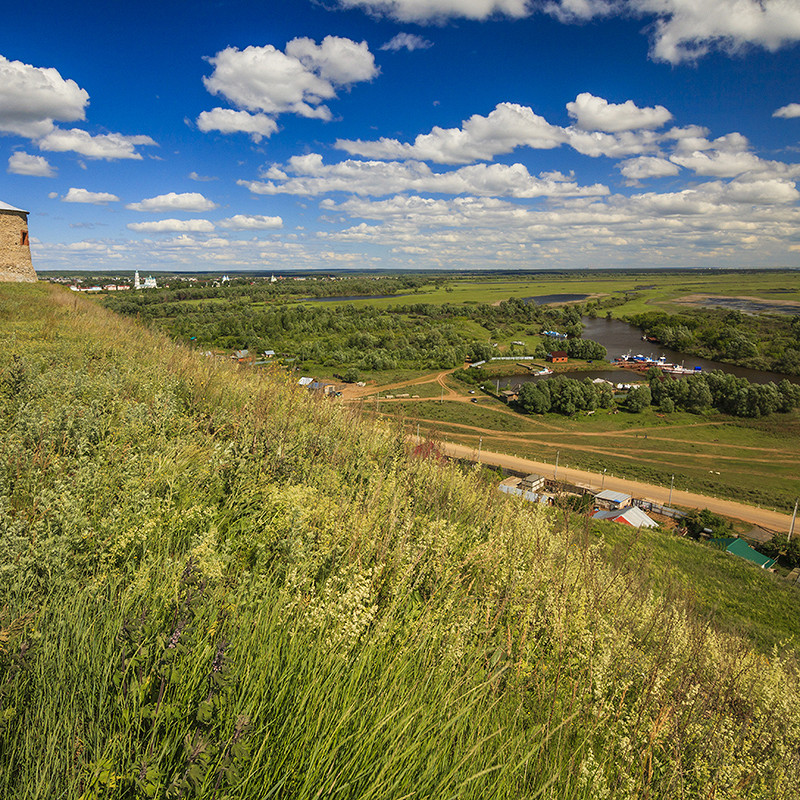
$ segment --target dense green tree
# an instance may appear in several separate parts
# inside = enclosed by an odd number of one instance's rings
[[[624,408],[631,413],[640,413],[650,405],[651,401],[651,391],[649,387],[644,385],[630,389],[625,399]]]

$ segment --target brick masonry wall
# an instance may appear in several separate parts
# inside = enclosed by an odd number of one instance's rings
[[[23,231],[28,232],[27,217],[23,212],[16,212],[0,210],[0,281],[7,282],[35,282],[37,278],[32,263],[29,245],[20,243]]]

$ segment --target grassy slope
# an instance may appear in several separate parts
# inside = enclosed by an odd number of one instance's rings
[[[795,797],[799,789],[798,673],[791,658],[759,655],[747,641],[714,633],[677,598],[653,595],[634,551],[611,559],[567,516],[552,521],[535,509],[503,498],[476,473],[408,457],[400,432],[301,392],[278,375],[257,376],[190,353],[57,288],[0,286],[0,729],[0,793],[6,797],[340,797],[344,798],[445,797]],[[762,575],[750,571],[750,591],[759,591]]]

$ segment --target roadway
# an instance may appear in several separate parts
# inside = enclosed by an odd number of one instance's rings
[[[600,474],[559,466],[555,476],[555,467],[552,463],[540,462],[509,455],[481,450],[479,462],[491,466],[498,466],[526,474],[535,473],[548,477],[557,477],[567,482],[589,486],[597,489],[604,488],[626,493],[634,497],[667,505],[670,498],[670,488],[663,487],[608,475],[603,478]],[[790,515],[727,500],[675,489],[670,500],[673,507],[707,509],[715,513],[750,523],[775,532],[789,532],[792,516]],[[440,441],[440,449],[450,457],[477,462],[478,454],[475,448],[448,442]]]

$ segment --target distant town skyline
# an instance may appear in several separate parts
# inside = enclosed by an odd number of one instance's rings
[[[187,6],[144,2],[132,9],[87,2],[71,8],[46,0],[35,9],[10,6],[0,33],[0,153],[6,169],[0,200],[28,211],[35,269],[241,272],[355,269],[469,270],[800,266],[800,4],[786,0],[659,0],[299,0],[293,3],[197,2]]]

